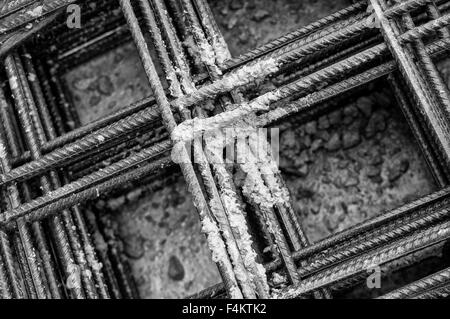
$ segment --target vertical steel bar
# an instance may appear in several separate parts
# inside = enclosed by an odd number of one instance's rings
[[[419,72],[413,61],[412,57],[407,54],[401,45],[389,20],[385,17],[379,0],[370,0],[373,8],[376,19],[379,21],[383,35],[387,43],[399,66],[399,68],[406,82],[411,89],[414,97],[417,102],[417,106],[427,123],[437,147],[440,151],[440,157],[447,172],[450,168],[450,141],[447,136],[450,136],[450,127],[448,121],[442,111],[435,106],[430,98],[429,93],[424,86]]]
[[[115,252],[104,252],[96,241],[95,245],[89,245],[88,233],[83,230],[82,218],[78,206],[72,207],[74,221],[78,220],[79,230],[84,243],[88,263],[90,263],[95,277],[99,286],[99,291],[102,296],[106,298],[108,291],[104,291],[107,287],[113,298],[118,299],[125,297],[131,297],[128,295],[122,295],[115,275],[114,274],[111,258],[118,260],[121,258],[112,256]],[[42,86],[44,96],[44,100],[39,92],[37,95],[37,102],[42,101],[42,112],[45,112],[46,106],[50,109],[52,124],[54,124],[54,132],[59,136],[66,134],[64,127],[63,121],[59,113],[45,68],[39,61],[35,61],[36,65],[36,72],[39,82]],[[94,219],[87,219],[90,229],[98,229],[97,221]],[[108,280],[108,287],[99,284],[102,273]],[[98,250],[100,263],[96,263],[96,249]],[[122,288],[130,285],[127,283],[121,283]],[[44,121],[44,128],[51,123],[45,124],[48,120]],[[36,87],[34,91],[40,91],[40,87]],[[50,139],[47,143],[52,143],[55,139]],[[125,278],[126,276],[122,274],[119,278]],[[51,138],[54,135],[48,130]],[[124,267],[116,267],[119,271]]]
[[[256,296],[253,290],[249,275],[246,272],[250,270],[245,266],[246,257],[241,255],[243,251],[235,237],[236,235],[231,228],[230,222],[227,217],[226,208],[215,183],[213,175],[209,166],[210,165],[203,151],[203,147],[199,140],[194,140],[194,154],[201,175],[205,184],[205,188],[210,198],[211,206],[215,208],[212,212],[220,227],[231,259],[236,272],[242,274],[237,280],[240,282],[243,293],[246,298],[255,298]],[[194,85],[188,73],[183,75],[186,87],[182,87],[178,81],[172,64],[162,38],[161,33],[152,10],[147,0],[141,0],[140,2],[143,9],[145,19],[149,28],[155,46],[167,78],[173,78],[173,84],[172,93],[176,97],[182,96],[181,88],[188,91],[193,89]],[[189,112],[183,112],[182,119],[190,118]],[[262,289],[259,294],[263,296],[268,296]],[[167,34],[171,30],[165,30]],[[256,277],[255,281],[259,282]],[[176,48],[171,49],[176,51]]]
[[[40,154],[37,137],[32,125],[31,119],[28,110],[28,103],[27,98],[31,97],[31,93],[26,91],[26,87],[21,81],[23,77],[20,72],[17,56],[10,55],[5,59],[5,64],[14,98],[16,102],[16,106],[18,110],[19,118],[24,129],[28,146],[34,159],[38,158]],[[74,260],[66,230],[59,216],[55,216],[50,219],[51,226],[50,228],[57,243],[58,252],[64,267],[64,271],[68,279],[78,279],[78,269],[74,265]],[[74,285],[72,291],[77,298],[85,298],[84,293],[79,285]],[[42,186],[49,191],[50,187],[46,177],[41,177]],[[69,232],[73,232],[72,228]]]
[[[34,99],[19,55],[15,55],[15,59],[18,75],[21,79],[23,88],[27,101],[26,105],[29,107],[26,110],[29,114],[30,119],[26,119],[21,113],[19,113],[22,123],[26,123],[31,125],[29,134],[26,131],[25,138],[29,144],[35,144],[37,148],[31,147],[30,149],[32,156],[36,159],[41,156],[40,147],[46,139],[42,126]],[[81,248],[80,240],[76,230],[77,230],[69,211],[65,210],[62,214],[62,220],[66,229],[67,238],[71,246],[76,263],[79,268],[79,273],[87,294],[88,298],[99,298],[91,277],[91,273],[87,271],[86,266],[87,263],[85,253]],[[51,171],[49,177],[45,176],[41,177],[41,184],[44,194],[49,192],[54,188],[60,187],[57,179],[56,172]]]
[[[211,246],[213,253],[213,258],[218,264],[219,269],[230,297],[237,298],[242,297],[242,293],[239,288],[233,271],[232,265],[227,254],[223,241],[220,237],[217,227],[211,216],[207,202],[202,191],[189,155],[185,145],[177,145],[177,150],[180,161],[180,166],[186,181],[188,188],[191,193],[202,223],[203,229],[207,236],[209,243],[216,242]],[[173,114],[152,60],[148,48],[129,0],[120,0],[121,6],[140,56],[151,87],[155,95],[155,98],[160,109],[163,123],[170,134],[177,125]]]
[[[33,94],[35,98],[36,105],[36,109],[32,108],[30,110],[32,117],[36,118],[35,129],[37,133],[41,136],[40,141],[42,143],[56,138],[56,132],[53,126],[44,97],[35,73],[34,67],[29,54],[24,54],[24,65],[27,71],[27,78],[31,78],[35,81],[30,81]],[[100,271],[96,265],[98,265],[98,261],[96,257],[95,252],[92,248],[92,243],[87,232],[83,217],[78,207],[74,207],[72,210],[73,214],[73,222],[81,236],[80,241],[80,247],[75,249],[80,249],[84,254],[82,260],[86,259],[87,269],[83,270],[92,272],[95,280],[95,285],[97,288],[99,295],[103,298],[107,298],[109,297],[103,277]],[[59,179],[55,174],[51,174],[51,181],[55,188],[60,188],[60,183]],[[78,246],[76,241],[74,245]],[[45,135],[47,132],[47,138]]]
[[[62,297],[62,292],[60,289],[54,265],[51,254],[51,251],[46,238],[43,226],[39,223],[33,223],[32,226],[37,246],[44,264],[44,270],[46,274],[48,284],[52,298],[56,298],[58,299]],[[21,147],[18,142],[17,136],[19,135],[16,129],[14,133],[15,129],[11,118],[8,113],[8,109],[6,113],[3,110],[1,115],[4,128],[7,133],[7,138],[12,154],[19,154],[21,151]],[[28,185],[24,184],[22,186],[24,193],[25,199],[29,200],[31,198]],[[13,199],[18,203],[20,203],[19,198]],[[8,163],[10,170],[12,166]],[[9,110],[12,110],[9,105]]]
[[[428,164],[434,178],[439,187],[444,187],[448,182],[448,177],[446,177],[445,173],[433,149],[433,146],[428,139],[428,137],[425,133],[422,126],[414,112],[413,108],[409,104],[405,90],[401,87],[401,80],[397,74],[392,74],[387,77],[392,86],[392,88],[398,103],[417,141]]]
[[[446,110],[448,116],[450,116],[450,102],[449,93],[447,88],[443,80],[426,50],[425,46],[422,40],[419,39],[413,42],[413,46],[420,64],[425,72],[427,76],[428,84],[433,92],[435,93],[431,95],[433,99],[437,100],[437,101],[442,109]],[[405,14],[402,20],[406,30],[412,30],[415,26],[413,20],[409,14]]]

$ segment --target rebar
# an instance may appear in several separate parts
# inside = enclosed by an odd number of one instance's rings
[[[55,19],[72,0],[52,0],[43,4],[29,0],[16,0],[0,5],[0,56],[6,55],[5,66],[13,99],[0,95],[0,115],[2,120],[0,185],[10,201],[7,210],[0,215],[0,297],[60,298],[65,296],[81,298],[137,297],[136,292],[113,238],[107,236],[107,248],[89,237],[92,232],[99,234],[104,231],[94,215],[81,204],[146,178],[158,178],[158,171],[173,166],[174,154],[180,166],[223,281],[192,297],[301,297],[312,294],[318,298],[330,298],[330,290],[339,290],[360,281],[367,265],[375,263],[392,270],[397,259],[404,267],[414,259],[410,255],[446,241],[449,237],[448,185],[450,156],[449,93],[433,62],[450,49],[448,2],[423,0],[395,1],[390,8],[384,0],[361,1],[233,59],[205,0],[156,1],[139,0],[140,12],[127,0],[119,0],[121,11],[113,11],[115,4],[103,0],[97,9],[87,7],[85,15],[94,19],[82,30],[64,31],[65,24]],[[260,188],[252,194],[236,186],[221,157],[208,150],[217,140],[199,141],[202,132],[240,124],[243,117],[252,117],[254,127],[266,127],[296,114],[315,113],[326,102],[385,76],[389,79],[404,115],[441,190],[310,245],[288,198],[267,204],[264,197],[288,192],[279,171],[267,175],[271,160],[269,154],[262,163],[242,167]],[[131,35],[154,95],[83,126],[60,78],[62,73],[109,48],[129,40]],[[387,294],[385,298],[431,298],[448,296],[447,269]],[[277,246],[272,259],[263,266],[258,262],[248,229],[256,226],[266,244]],[[40,41],[54,41],[54,47],[38,52],[30,48],[21,56],[11,51],[41,29],[48,33]],[[279,75],[278,88],[248,101],[245,90],[255,81],[265,80]],[[286,286],[278,294],[270,290],[267,280],[272,271],[281,271],[287,275]],[[62,288],[64,280],[78,276],[82,283],[73,289]],[[169,87],[165,91],[155,68],[155,61],[161,66]],[[246,206],[252,206],[258,226],[248,224]],[[153,60],[145,36],[146,31],[150,36],[158,59]],[[35,177],[43,189],[35,192],[29,188]],[[186,37],[192,37],[194,50],[184,48]],[[208,113],[205,106],[217,105],[217,113]],[[43,225],[48,228],[53,238],[45,238]],[[191,151],[199,162],[191,162]],[[145,137],[146,141],[134,140],[136,136]],[[21,271],[14,268],[16,258]],[[74,265],[83,269],[79,275]],[[103,15],[94,18],[102,9]],[[20,289],[23,281],[26,292]]]
[[[443,270],[426,277],[406,286],[394,291],[380,297],[380,299],[411,299],[415,297],[425,293],[429,290],[431,290],[443,285],[448,285],[450,281],[450,269],[447,268]]]

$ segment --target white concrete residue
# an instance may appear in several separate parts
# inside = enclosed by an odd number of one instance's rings
[[[204,39],[202,30],[199,29],[196,25],[192,25],[191,28],[192,33],[195,35],[199,43],[197,43],[200,55],[199,56],[201,60],[205,65],[213,67],[215,66],[216,56],[215,52],[212,46]]]
[[[227,127],[235,126],[247,118],[252,116],[255,112],[263,110],[268,110],[270,104],[277,96],[276,91],[269,92],[249,103],[243,103],[238,105],[234,105],[230,110],[211,117],[202,119],[196,118],[185,121],[176,127],[173,131],[171,137],[174,142],[187,141],[197,137],[206,132],[212,132]]]
[[[243,149],[247,146],[242,146],[241,150],[246,156],[246,161],[240,165],[242,169],[247,175],[243,187],[243,194],[260,207],[265,210],[269,210],[273,208],[275,201],[270,191],[266,185],[265,185],[260,172],[258,166],[257,162],[253,155],[248,149]]]
[[[225,62],[226,61],[232,58],[231,54],[229,50],[228,46],[223,37],[215,33],[214,34],[212,38],[213,47],[215,50],[216,59],[216,63],[220,66],[222,66]]]
[[[225,75],[220,79],[199,89],[199,91],[204,93],[206,92],[213,91],[219,93],[228,92],[238,87],[243,86],[274,73],[280,69],[276,60],[272,58],[268,58],[257,62],[257,63],[250,65],[246,65],[231,72]],[[178,107],[185,104],[185,100],[182,99],[173,101],[173,105]],[[185,45],[192,50],[196,49],[191,47],[191,45],[185,41]],[[261,99],[257,99],[259,103],[261,103]],[[269,97],[269,95],[264,94],[263,96]]]
[[[91,265],[93,270],[98,271],[100,271],[103,266],[103,264],[97,260],[94,248],[90,245],[86,246],[87,258],[89,265]],[[101,249],[106,249],[104,248],[103,248]]]
[[[223,87],[227,88],[230,90],[237,87],[245,85],[276,72],[279,70],[279,65],[277,61],[273,58],[269,58],[261,60],[256,63],[249,65],[245,65],[225,75],[221,81],[223,82]]]
[[[215,223],[208,217],[207,217],[202,220],[202,231],[207,237],[208,241],[208,245],[212,253],[212,260],[217,263],[228,259],[228,256],[226,252],[225,246],[220,235],[219,229]]]
[[[175,71],[174,72],[170,72],[170,71],[166,73],[166,79],[169,86],[169,91],[171,96],[175,97],[179,97],[181,91]]]
[[[18,88],[19,87],[19,83],[17,77],[13,76],[9,78],[9,82],[10,84],[11,90],[14,90]]]
[[[7,158],[7,151],[4,143],[0,141],[0,160],[3,160]]]
[[[206,141],[206,154],[210,163],[212,164],[216,177],[219,181],[221,199],[225,209],[229,223],[234,235],[238,238],[237,242],[244,264],[253,287],[256,291],[257,287],[268,295],[269,289],[265,268],[257,262],[257,255],[252,246],[253,242],[248,229],[244,211],[238,202],[237,195],[232,187],[232,182],[231,177],[227,170],[223,161],[223,150],[226,145],[225,137],[220,131],[215,134],[207,137]]]
[[[41,16],[43,12],[43,5],[39,5],[41,6],[38,6],[32,10],[29,10],[27,13],[31,16],[36,18]]]
[[[36,79],[36,75],[33,73],[29,73],[28,78],[28,79],[30,82],[34,82]]]
[[[228,260],[228,255],[227,255],[225,246],[220,235],[219,229],[215,223],[208,217],[207,217],[202,220],[202,232],[206,235],[207,239],[208,246],[212,254],[212,258],[213,262],[219,263],[226,264]],[[242,294],[240,290],[236,287],[230,291],[230,297],[234,299],[238,298],[242,298]]]
[[[220,228],[225,242],[225,246],[233,267],[233,272],[239,284],[240,282],[242,291],[245,296],[250,298],[255,297],[254,291],[251,287],[252,281],[250,280],[248,272],[244,264],[238,247],[238,243],[234,242],[234,236],[231,229],[226,226],[229,222],[226,216],[225,209],[219,196],[217,193],[216,196],[210,196],[209,203],[212,213],[217,222],[218,228]],[[202,150],[200,140],[194,140],[194,153],[196,157],[196,163],[205,169],[201,170],[202,175],[207,181],[208,175],[204,173],[209,164]]]
[[[81,289],[81,271],[78,265],[72,263],[67,266],[67,272],[69,275],[66,282],[66,285],[68,289]]]
[[[273,196],[274,203],[277,204],[283,205],[290,202],[290,197],[289,192],[285,186],[284,188],[277,177],[280,176],[280,172],[278,166],[275,161],[270,154],[263,154],[266,156],[258,156],[258,167],[262,174],[263,178],[267,185],[270,189]],[[249,144],[253,152],[260,152],[262,149],[265,152],[270,150],[270,146],[264,136],[260,134],[256,134],[256,140]]]

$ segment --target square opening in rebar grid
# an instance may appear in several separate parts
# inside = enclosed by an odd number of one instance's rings
[[[132,188],[113,194],[94,203],[91,207],[105,227],[101,230],[109,235],[113,234],[113,240],[109,244],[117,247],[126,259],[131,268],[131,274],[134,279],[141,298],[184,298],[222,281],[216,267],[211,259],[211,255],[204,236],[201,232],[199,219],[180,172],[176,169],[157,176],[146,182],[142,181]]]
[[[57,112],[65,123],[67,131],[86,125],[115,113],[133,104],[139,104],[143,99],[152,97],[152,92],[137,49],[133,42],[118,1],[89,1],[81,4],[80,28],[67,28],[67,16],[63,15],[49,27],[47,32],[39,36],[30,50],[42,66],[42,71],[37,75],[48,77],[49,84],[55,97]],[[167,80],[163,75],[149,33],[143,32],[152,58],[163,86],[167,89]],[[136,10],[137,19],[145,32],[146,28],[139,10]],[[53,44],[48,47],[49,36]]]
[[[280,168],[292,195],[297,211],[308,236],[312,241],[316,241],[354,225],[385,211],[395,208],[434,191],[436,187],[427,165],[392,93],[381,81],[377,81],[364,91],[332,104],[326,113],[310,118],[293,117],[280,125]]]

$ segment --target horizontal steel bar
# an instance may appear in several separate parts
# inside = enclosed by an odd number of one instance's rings
[[[441,210],[447,206],[446,216],[447,220],[449,215],[448,209],[450,200],[450,186],[444,189],[418,199],[393,210],[383,213],[329,237],[321,240],[293,253],[294,260],[298,263],[304,260],[307,261],[312,258],[327,260],[327,258],[332,257],[339,253],[339,246],[345,244],[344,250],[347,250],[352,253],[350,260],[375,248],[388,244],[392,241],[390,240],[384,242],[381,240],[370,241],[366,239],[384,228],[402,221],[402,219],[406,219],[406,223],[402,224],[403,234],[394,229],[395,237],[398,238],[405,234],[414,230],[411,226],[415,227],[417,219],[409,219],[410,215],[415,215],[424,217],[428,214],[433,214],[435,210]],[[275,261],[265,265],[268,272],[275,271],[281,267],[281,261]],[[329,268],[338,265],[341,259],[334,259],[325,270],[318,270],[317,273],[319,274]],[[213,290],[215,296],[224,292],[218,286],[214,286]],[[356,250],[354,249],[363,242],[370,245],[366,246],[362,249]],[[197,296],[206,296],[210,293],[210,289],[204,292],[200,292]],[[309,275],[304,272],[303,276]],[[362,236],[364,238],[357,238]]]
[[[450,267],[445,269],[437,272],[419,280],[398,289],[381,296],[379,299],[411,299],[430,290],[443,286],[450,284]]]
[[[37,1],[34,3],[29,5],[18,12],[0,19],[0,34],[4,34],[36,20],[50,14],[52,14],[57,11],[76,1],[77,0],[49,0],[42,2]]]

